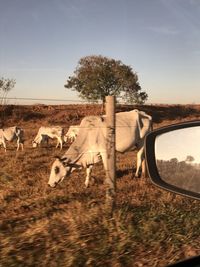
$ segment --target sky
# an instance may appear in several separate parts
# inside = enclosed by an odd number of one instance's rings
[[[155,147],[155,151],[156,159],[161,160],[169,160],[175,158],[177,158],[179,162],[181,161],[185,161],[188,155],[189,156],[193,156],[194,160],[193,164],[194,163],[200,163],[199,145],[200,133],[200,126],[195,126],[197,127],[189,127],[184,129],[180,129],[168,132],[160,135],[156,137]]]
[[[134,72],[137,72],[142,89],[149,95],[147,103],[188,104],[200,104],[200,93],[199,89],[200,75],[200,0],[63,0],[0,0],[0,77],[16,79],[16,87],[9,93],[8,97],[25,98],[34,98],[61,99],[70,101],[79,99],[77,93],[63,87],[67,79],[73,73],[81,57],[92,55],[100,55],[120,60],[125,64],[131,66]]]

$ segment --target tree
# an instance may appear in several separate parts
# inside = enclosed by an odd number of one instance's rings
[[[14,87],[16,83],[17,82],[13,79],[9,79],[1,78],[0,81],[0,89],[1,97],[1,101],[0,103],[3,104],[4,104],[4,103],[6,99],[6,97],[9,91],[11,91]]]
[[[191,163],[196,159],[192,156],[190,155],[188,155],[185,160],[186,162]]]
[[[120,60],[116,60],[105,57],[101,56],[88,56],[81,58],[75,71],[73,76],[69,77],[65,86],[66,88],[74,90],[78,92],[80,97],[89,101],[95,102],[99,100],[105,102],[105,97],[109,95],[114,95],[119,98],[120,97],[128,103],[142,104],[146,101],[148,96],[146,92],[142,91],[141,87],[139,83],[137,74],[133,71],[131,67],[123,64]]]

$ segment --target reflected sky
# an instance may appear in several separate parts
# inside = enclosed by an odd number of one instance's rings
[[[188,128],[171,131],[167,133],[162,134],[157,137],[155,143],[155,147],[156,159],[159,160],[169,160],[173,158],[177,158],[179,160],[177,161],[182,161],[186,160],[187,156],[193,156],[194,160],[193,163],[200,163],[200,126],[195,126],[197,127],[190,127]]]

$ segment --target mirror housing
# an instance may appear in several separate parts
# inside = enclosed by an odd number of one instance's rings
[[[164,127],[153,131],[147,135],[145,142],[145,152],[148,172],[152,182],[159,187],[169,191],[200,200],[200,121],[191,121],[189,122],[185,122]]]

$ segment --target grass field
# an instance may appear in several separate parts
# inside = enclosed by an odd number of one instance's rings
[[[55,156],[64,154],[67,148],[66,143],[62,151],[55,149],[55,142],[50,143],[50,147],[32,148],[31,142],[41,125],[61,125],[67,130],[70,125],[79,123],[85,115],[100,114],[100,106],[84,105],[50,106],[41,105],[32,106],[6,106],[1,112],[1,126],[8,126],[18,125],[25,129],[25,151],[15,151],[15,144],[7,144],[8,148],[6,154],[2,147],[0,150],[0,267],[20,266],[18,267],[41,266],[55,267],[64,266],[80,267],[85,266],[134,266],[138,267],[147,266],[163,266],[188,257],[200,254],[200,202],[173,194],[160,189],[151,184],[149,178],[132,179],[132,167],[135,167],[136,153],[117,154],[117,201],[115,210],[112,218],[108,217],[105,208],[105,189],[104,182],[105,174],[100,163],[95,166],[93,174],[94,180],[88,189],[84,189],[84,171],[77,171],[63,181],[56,189],[48,188],[47,184],[51,166]],[[200,106],[144,106],[139,108],[153,116],[154,128],[182,121],[200,118]],[[129,110],[134,107],[117,107],[117,110]]]

